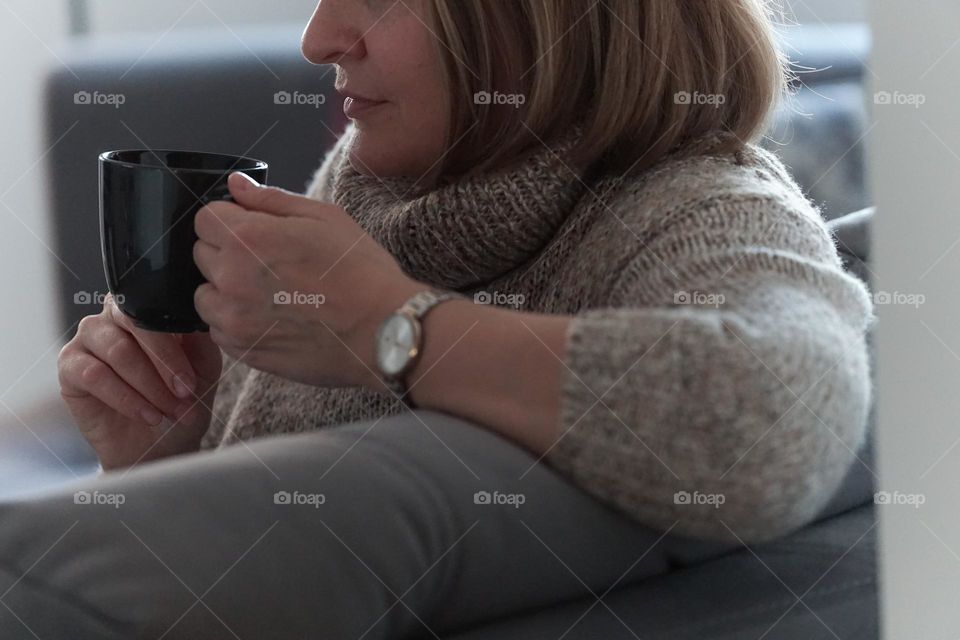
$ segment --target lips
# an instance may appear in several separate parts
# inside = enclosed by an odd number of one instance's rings
[[[344,102],[344,112],[347,117],[353,119],[387,103],[384,101],[373,100],[357,96],[347,96]]]

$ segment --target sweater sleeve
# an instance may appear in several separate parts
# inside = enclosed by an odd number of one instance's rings
[[[841,270],[832,241],[820,218],[771,200],[734,205],[675,224],[642,251],[617,275],[612,305],[583,311],[569,324],[561,405],[561,437],[545,458],[589,493],[649,526],[701,539],[760,541],[783,535],[813,520],[839,487],[863,438],[871,394],[865,333],[873,314],[865,286]],[[651,289],[659,292],[660,304],[636,303],[651,300]],[[773,221],[758,233],[756,219]],[[650,257],[669,255],[668,264]]]

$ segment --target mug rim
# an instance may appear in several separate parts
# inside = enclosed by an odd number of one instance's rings
[[[266,162],[247,156],[210,152],[176,149],[122,149],[103,152],[99,156],[99,162],[133,169],[152,170],[221,175],[245,171],[267,170],[269,166]],[[216,158],[228,158],[235,161],[236,166],[230,170],[176,167],[165,164],[161,166],[149,165],[122,160],[115,156],[134,153],[147,153],[157,155],[161,154],[180,153]]]

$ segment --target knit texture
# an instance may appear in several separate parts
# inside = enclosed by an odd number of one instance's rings
[[[806,524],[821,511],[841,483],[863,439],[871,394],[865,332],[874,318],[865,285],[844,271],[819,211],[808,202],[776,156],[751,144],[736,153],[714,153],[720,135],[694,141],[642,172],[593,171],[589,176],[574,168],[568,153],[580,132],[572,131],[507,169],[418,192],[412,181],[365,176],[352,169],[346,152],[356,131],[351,126],[326,158],[308,189],[309,197],[340,205],[416,279],[469,295],[481,291],[523,295],[524,311],[572,315],[564,355],[560,438],[543,460],[591,495],[650,527],[704,539],[757,541],[776,537]],[[362,388],[318,388],[296,383],[251,368],[224,355],[225,374],[214,403],[214,417],[202,447],[213,448],[268,434],[298,432],[403,413],[402,402]]]

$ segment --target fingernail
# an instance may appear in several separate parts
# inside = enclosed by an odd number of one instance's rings
[[[190,397],[192,392],[192,384],[190,381],[189,377],[183,374],[174,375],[174,392],[176,396],[182,399]]]
[[[140,414],[143,420],[152,426],[157,426],[163,419],[162,415],[156,410],[152,408],[145,408],[140,411]]]

